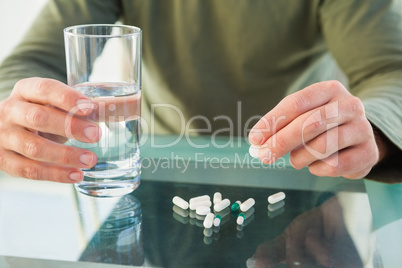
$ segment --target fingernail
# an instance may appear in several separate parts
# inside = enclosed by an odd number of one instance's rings
[[[95,108],[95,106],[90,100],[86,99],[79,99],[76,103],[77,106],[82,113],[87,113]]]
[[[90,126],[89,126],[84,129],[84,133],[87,138],[91,141],[95,141],[97,139],[99,132],[99,130],[97,126],[92,126],[94,125]]]
[[[259,154],[259,156],[262,162],[266,164],[268,164],[272,157],[272,153],[270,149],[267,147],[260,149]]]
[[[79,158],[80,162],[83,164],[87,166],[90,166],[93,160],[93,155],[89,153],[86,153],[82,154]]]
[[[257,145],[258,145],[262,142],[263,138],[263,135],[261,131],[259,130],[251,130],[249,134],[249,139],[250,143]]]
[[[71,174],[70,172],[69,178],[73,181],[77,182],[82,180],[82,173],[80,172],[72,172]]]
[[[289,159],[289,163],[294,169],[295,167],[292,162],[290,156]]]

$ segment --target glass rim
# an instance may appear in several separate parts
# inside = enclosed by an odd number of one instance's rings
[[[135,26],[118,24],[84,24],[80,25],[77,25],[66,27],[63,31],[65,35],[79,37],[91,37],[95,38],[114,37],[126,37],[131,36],[140,35],[142,32],[141,28]],[[100,35],[95,34],[77,33],[73,33],[72,30],[82,28],[88,28],[90,27],[108,27],[112,28],[114,27],[119,28],[123,28],[133,30],[133,31],[129,33],[119,34],[98,34]]]

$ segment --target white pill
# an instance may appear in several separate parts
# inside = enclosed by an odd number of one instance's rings
[[[271,204],[277,203],[278,202],[284,200],[286,196],[284,192],[280,192],[276,193],[268,197],[268,202]]]
[[[243,213],[240,213],[239,216],[238,216],[236,221],[238,225],[243,225],[245,218],[245,217]]]
[[[222,201],[222,196],[220,192],[216,192],[213,197],[213,204],[216,204]]]
[[[217,212],[219,212],[223,210],[229,206],[230,205],[230,201],[229,199],[225,199],[223,200],[217,204],[214,205],[214,210]]]
[[[196,212],[197,215],[202,215],[200,216],[207,215],[211,211],[209,207],[205,206],[199,206],[201,207],[197,207]]]
[[[202,206],[211,207],[212,204],[210,200],[207,200],[203,201],[190,203],[190,205],[189,206],[191,210],[195,210],[199,207]]]
[[[214,214],[212,213],[208,213],[204,220],[203,224],[205,228],[211,228],[213,224],[214,218]]]
[[[247,211],[252,207],[254,206],[255,202],[256,201],[252,198],[250,198],[248,199],[240,205],[240,210],[243,212]]]
[[[258,158],[259,151],[261,147],[259,146],[251,145],[249,149],[249,154],[254,158]]]
[[[201,195],[203,196],[199,196],[191,198],[189,201],[190,204],[193,203],[204,201],[210,201],[210,197],[207,195]]]
[[[174,204],[184,210],[188,209],[189,205],[188,202],[181,198],[177,196],[175,196],[172,200],[173,204]]]

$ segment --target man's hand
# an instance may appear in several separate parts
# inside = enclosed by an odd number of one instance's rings
[[[290,152],[290,163],[296,170],[308,166],[311,173],[320,176],[327,176],[334,177],[341,176],[351,179],[358,179],[367,175],[372,168],[379,160],[379,152],[371,126],[365,115],[364,107],[360,99],[351,95],[342,84],[336,81],[328,81],[314,84],[304,89],[286,97],[273,109],[264,116],[250,131],[249,138],[250,143],[261,147],[259,151],[259,159],[266,164],[272,164],[279,158]]]
[[[72,137],[82,142],[95,143],[99,141],[101,133],[97,125],[83,118],[93,112],[94,105],[89,98],[68,86],[55,80],[38,78],[29,78],[17,82],[9,98],[0,103],[0,169],[11,175],[37,180],[45,180],[70,183],[83,180],[83,174],[80,168],[89,168],[95,165],[97,158],[93,152],[87,150],[64,145],[61,143]]]

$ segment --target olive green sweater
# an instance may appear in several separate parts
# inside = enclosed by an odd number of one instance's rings
[[[349,91],[363,101],[368,119],[386,134],[393,143],[402,149],[402,1],[380,0],[178,0],[51,0],[45,7],[23,40],[0,66],[0,98],[6,98],[16,81],[22,78],[36,76],[53,78],[66,82],[66,73],[63,34],[63,28],[73,25],[95,23],[115,23],[118,19],[124,24],[134,25],[143,29],[143,114],[146,130],[161,133],[180,133],[187,126],[203,129],[197,132],[209,135],[214,134],[244,136],[258,117],[266,113],[287,94],[299,90],[312,83],[337,78],[337,65],[347,77]]]

